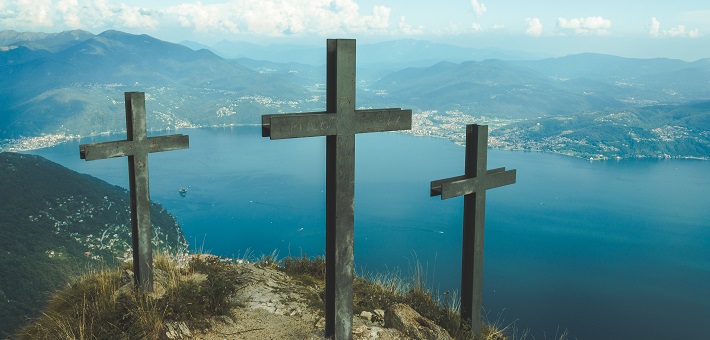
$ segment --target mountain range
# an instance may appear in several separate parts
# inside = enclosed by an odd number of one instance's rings
[[[30,137],[52,136],[53,140],[108,132],[115,133],[125,131],[123,91],[142,91],[147,93],[148,126],[152,130],[162,130],[186,127],[258,124],[260,114],[323,110],[325,89],[325,48],[291,45],[262,46],[243,42],[221,42],[211,47],[192,42],[176,44],[141,35],[110,31],[95,35],[80,30],[51,34],[4,31],[0,33],[0,135],[0,149],[11,149]],[[418,40],[399,40],[358,46],[357,93],[356,107],[409,107],[426,122],[418,130],[438,127],[422,134],[438,134],[453,139],[458,132],[451,126],[474,122],[490,124],[494,129],[516,123],[518,130],[552,117],[567,117],[573,122],[585,115],[632,111],[645,112],[644,108],[668,105],[677,107],[710,100],[710,58],[690,62],[672,59],[637,59],[589,53],[555,58],[536,59],[515,52],[480,50]],[[624,140],[632,129],[663,129],[683,126],[701,148],[664,148],[671,150],[705,150],[709,139],[701,128],[708,119],[708,112],[694,112],[698,116],[679,126],[669,115],[654,115],[645,126],[629,126],[605,135],[611,142]],[[650,156],[646,151],[631,149],[623,157]],[[669,156],[709,158],[708,153],[670,154]],[[580,122],[566,127],[576,132],[586,125]],[[525,145],[537,147],[543,141],[529,139]],[[40,142],[24,142],[24,148],[42,146]],[[535,138],[536,133],[523,133],[521,138]],[[601,158],[616,156],[602,153]]]
[[[6,108],[0,116],[0,138],[12,138],[50,133],[79,134],[83,135],[125,130],[125,116],[122,91],[143,91],[148,93],[151,99],[148,109],[158,113],[148,125],[155,129],[174,128],[180,126],[234,124],[248,119],[255,120],[255,110],[266,110],[269,103],[253,99],[278,95],[283,101],[306,97],[306,89],[283,80],[278,76],[263,74],[236,63],[221,58],[206,50],[194,51],[184,46],[166,42],[144,35],[135,35],[114,31],[108,31],[87,38],[84,33],[64,34],[64,44],[57,44],[58,37],[11,42],[7,36],[5,51],[0,54],[0,96],[0,105]],[[55,52],[53,47],[59,45],[68,46]],[[239,115],[229,114],[236,110],[247,112]],[[221,116],[219,109],[224,107],[225,111]],[[48,39],[52,44],[43,44]]]
[[[90,176],[80,174],[38,156],[0,152],[0,190],[5,196],[0,202],[0,288],[0,335],[4,338],[29,318],[35,316],[44,305],[49,293],[67,284],[72,276],[123,261],[131,258],[131,229],[128,191]],[[173,216],[158,204],[151,203],[151,218],[154,234],[154,246],[165,253],[174,254],[185,250],[187,245],[183,232]]]
[[[397,65],[396,67],[425,66],[441,61],[459,62],[471,60],[498,59],[511,60],[529,60],[538,59],[543,57],[519,51],[492,49],[483,49],[466,47],[415,39],[401,39],[360,45],[357,49],[359,64],[367,67],[378,64]],[[233,41],[223,40],[211,46],[191,41],[183,41],[179,43],[195,50],[207,49],[222,57],[229,59],[247,58],[261,60],[266,60],[283,63],[295,62],[299,63],[319,66],[324,65],[326,61],[323,46],[311,46],[280,44],[261,45],[242,41]]]
[[[475,115],[487,115],[498,117],[525,118],[564,114],[571,114],[594,109],[625,107],[635,105],[652,105],[710,99],[710,59],[688,62],[666,59],[632,59],[596,54],[581,54],[536,61],[509,61],[495,60],[469,61],[460,63],[440,62],[429,67],[410,68],[393,73],[374,83],[371,87],[380,92],[383,100],[391,98],[408,100],[423,110],[463,110]]]

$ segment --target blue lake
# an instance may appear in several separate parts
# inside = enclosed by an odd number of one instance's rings
[[[517,168],[517,184],[492,190],[487,193],[484,280],[484,305],[488,320],[520,329],[530,329],[535,338],[552,338],[566,328],[572,338],[591,339],[678,339],[707,338],[707,321],[710,309],[710,162],[687,160],[640,160],[592,162],[551,154],[489,150],[489,167]],[[260,137],[260,127],[239,127],[219,129],[195,129],[179,131],[190,135],[190,149],[150,155],[150,180],[152,199],[163,204],[177,218],[193,247],[225,256],[262,255],[277,249],[280,256],[324,255],[325,227],[325,138],[314,138],[273,141]],[[415,260],[425,267],[430,284],[441,293],[460,289],[462,198],[442,200],[429,197],[429,181],[463,174],[464,149],[446,140],[390,133],[357,135],[355,222],[355,259],[359,274],[398,270],[409,276]],[[31,152],[79,171],[127,188],[127,167],[125,158],[86,162],[79,159],[79,144],[125,137],[101,136]],[[190,188],[184,198],[177,193],[182,186]]]

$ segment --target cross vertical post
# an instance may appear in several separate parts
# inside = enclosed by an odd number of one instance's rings
[[[326,310],[326,333],[351,333],[351,326],[335,320],[352,320],[354,259],[354,178],[355,132],[326,136]],[[327,40],[326,112],[336,112],[339,118],[336,124],[336,130],[346,132],[354,126],[355,104],[355,43],[349,44],[343,41],[338,51],[339,40]],[[334,313],[334,318],[327,317]]]
[[[134,274],[134,282],[137,288],[147,292],[153,291],[152,249],[152,236],[150,216],[150,204],[148,158],[148,153],[184,149],[189,148],[189,137],[181,134],[147,138],[145,99],[145,94],[141,92],[125,92],[125,99],[127,136],[126,140],[80,145],[80,158],[88,161],[100,159],[128,156],[130,200]]]
[[[326,112],[267,115],[262,116],[262,136],[274,139],[326,136],[326,317],[325,336],[337,339],[352,339],[354,258],[354,210],[355,134],[360,133],[405,130],[411,129],[412,119],[411,110],[402,110],[398,108],[363,110],[355,110],[355,88],[356,45],[353,39],[328,39],[327,44]]]
[[[132,155],[128,155],[130,204],[131,210],[134,274],[137,278],[138,285],[149,291],[153,291],[152,254],[152,249],[151,245],[152,235],[150,216],[150,204],[148,162],[148,151],[139,147]],[[145,142],[147,135],[145,102],[144,98],[134,98],[130,94],[125,101],[126,111],[127,139],[140,145]]]
[[[442,200],[459,196],[464,196],[463,232],[462,245],[461,302],[461,319],[470,325],[474,335],[480,335],[482,328],[482,302],[485,202],[486,190],[516,183],[516,169],[506,171],[504,167],[487,171],[487,149],[488,127],[472,124],[466,126],[465,175],[431,182],[431,196],[440,195]]]

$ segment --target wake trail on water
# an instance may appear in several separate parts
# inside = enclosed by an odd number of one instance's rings
[[[292,206],[276,204],[250,200],[249,203],[260,205],[277,208],[282,208],[294,210],[303,210],[302,208],[298,208],[294,206]]]
[[[382,230],[401,231],[409,232],[426,233],[444,234],[445,232],[441,230],[437,229],[427,228],[412,227],[394,226],[371,226],[369,227],[374,229],[374,228]]]

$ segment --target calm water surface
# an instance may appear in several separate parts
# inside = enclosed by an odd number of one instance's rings
[[[563,329],[568,329],[572,338],[593,339],[666,338],[707,338],[706,324],[710,311],[710,162],[683,160],[644,160],[592,162],[549,154],[489,150],[489,167],[517,168],[517,184],[488,191],[487,197],[484,287],[484,306],[489,320],[521,329],[529,328],[536,338],[552,338]],[[221,129],[197,129],[180,131],[190,135],[190,149],[150,155],[150,180],[152,199],[160,202],[178,218],[189,241],[196,247],[225,256],[239,256],[249,252],[258,255],[278,250],[280,256],[305,254],[312,256],[324,254],[325,138],[314,138],[272,141],[261,137],[259,127],[241,127]],[[429,181],[463,174],[464,149],[446,140],[388,133],[357,136],[355,223],[355,255],[358,272],[373,273],[397,269],[407,276],[417,260],[425,267],[430,282],[439,292],[459,290],[462,199],[429,198]],[[79,144],[119,138],[106,136],[86,139],[32,152],[76,170],[127,188],[127,167],[125,158],[87,162],[79,159]],[[179,197],[178,188],[189,187],[187,197]]]

